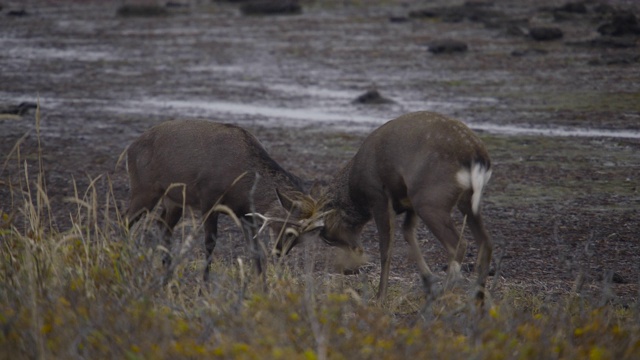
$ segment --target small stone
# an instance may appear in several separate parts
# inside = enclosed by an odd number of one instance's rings
[[[455,40],[437,40],[428,44],[429,51],[435,54],[448,54],[460,52],[467,52],[468,48],[467,44],[461,41]]]
[[[555,11],[558,11],[570,13],[584,14],[587,13],[587,9],[586,5],[582,2],[569,2],[555,9]]]
[[[19,10],[10,10],[7,14],[7,16],[18,17],[23,17],[28,15],[27,11],[23,9]]]
[[[518,57],[530,56],[535,55],[545,55],[549,52],[543,49],[524,49],[522,50],[515,50],[511,52],[511,56]]]
[[[302,8],[298,1],[292,0],[260,0],[256,1],[252,1],[242,5],[239,10],[245,15],[294,15],[302,13]]]
[[[377,89],[371,89],[356,98],[353,102],[355,104],[387,104],[394,103],[394,101],[384,97],[379,93]]]
[[[21,116],[26,114],[30,109],[37,109],[37,104],[30,102],[23,102],[17,105],[10,105],[0,106],[0,114],[8,114]]]
[[[617,11],[610,22],[602,25],[598,28],[598,32],[602,35],[609,36],[618,36],[633,35],[640,34],[640,25],[637,20],[636,16],[632,12],[626,11]]]
[[[561,29],[554,27],[534,27],[529,30],[529,36],[537,41],[550,41],[559,39],[563,37],[563,33]]]
[[[409,17],[401,15],[392,15],[389,17],[389,21],[392,23],[404,23],[409,21]]]
[[[165,7],[170,8],[187,8],[190,6],[188,2],[180,1],[169,1],[165,3]]]
[[[155,5],[123,5],[117,9],[117,15],[125,17],[149,17],[164,16],[168,15],[167,9],[163,7]]]
[[[637,46],[635,39],[627,37],[616,37],[602,36],[600,37],[585,41],[568,43],[568,45],[581,46],[597,48],[633,48]]]
[[[624,277],[619,274],[615,272],[614,272],[612,276],[612,282],[618,284],[627,284],[628,282]]]

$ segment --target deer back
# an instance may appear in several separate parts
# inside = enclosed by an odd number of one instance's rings
[[[408,191],[429,188],[433,191],[450,191],[452,185],[457,183],[460,172],[469,172],[474,164],[478,164],[488,170],[491,165],[488,153],[480,139],[462,122],[429,112],[417,112],[404,115],[385,124],[377,129],[365,140],[349,166],[349,175],[347,181],[350,199],[362,209],[370,208],[373,193],[383,191],[394,201],[394,207],[399,213],[406,205]],[[466,184],[456,184],[461,187]]]
[[[167,198],[177,203],[200,207],[204,201],[212,205],[217,201],[230,207],[236,214],[243,215],[251,210],[251,201],[259,212],[267,211],[269,207],[276,199],[275,188],[285,191],[302,191],[301,180],[281,168],[269,155],[256,138],[247,131],[234,125],[196,120],[176,120],[159,124],[146,132],[132,143],[128,151],[128,163],[132,192],[141,191],[167,191]],[[186,190],[179,186],[168,190],[172,184],[185,184]]]

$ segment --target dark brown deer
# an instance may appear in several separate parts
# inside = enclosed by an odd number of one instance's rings
[[[287,253],[293,246],[311,233],[316,236],[323,222],[318,215],[316,201],[303,193],[302,181],[286,171],[273,160],[255,137],[241,127],[201,120],[177,120],[162,123],[148,130],[131,144],[127,153],[127,164],[130,180],[131,197],[127,215],[130,227],[143,215],[162,203],[161,221],[165,230],[165,243],[170,250],[171,232],[181,218],[185,206],[193,207],[202,213],[205,233],[205,245],[207,257],[204,278],[208,279],[212,255],[216,242],[219,211],[223,205],[244,220],[243,233],[250,241],[256,235],[250,222],[252,215],[269,224],[277,236],[276,251]],[[165,265],[170,265],[171,257],[167,254],[164,259]],[[258,272],[262,272],[261,262],[256,261]]]
[[[365,224],[373,218],[378,229],[381,255],[381,273],[377,298],[383,302],[386,295],[396,215],[404,213],[403,235],[418,266],[425,286],[429,292],[435,279],[421,254],[415,235],[416,224],[418,216],[444,246],[450,255],[449,276],[459,277],[460,266],[466,251],[466,243],[460,236],[451,217],[452,208],[456,205],[463,215],[479,248],[478,261],[477,296],[480,301],[484,298],[484,287],[489,268],[493,248],[492,243],[484,227],[480,213],[480,202],[483,189],[491,175],[491,163],[488,153],[480,139],[462,122],[429,112],[415,112],[390,121],[378,128],[367,137],[354,157],[335,177],[327,192],[325,209],[325,225],[320,235],[327,243],[336,245],[349,244],[351,248],[359,248],[359,236]]]

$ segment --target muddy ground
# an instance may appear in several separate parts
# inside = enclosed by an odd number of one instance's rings
[[[603,4],[639,12],[632,1],[585,2],[587,13],[553,10],[563,4],[552,1],[489,1],[471,6],[453,16],[418,17],[416,10],[452,4],[446,1],[388,1],[303,1],[303,14],[287,16],[242,16],[236,4],[202,1],[169,10],[168,16],[124,17],[116,15],[119,2],[4,2],[0,17],[0,104],[5,107],[25,102],[39,102],[41,108],[40,135],[44,171],[55,227],[64,232],[74,207],[64,199],[74,196],[74,181],[81,194],[96,177],[99,193],[106,193],[109,178],[120,209],[126,208],[128,185],[124,168],[115,164],[128,143],[150,126],[171,118],[202,118],[238,124],[251,130],[282,166],[311,183],[315,180],[326,181],[353,155],[364,136],[376,126],[403,113],[419,110],[437,111],[461,119],[477,130],[488,146],[495,168],[483,205],[486,224],[496,243],[495,274],[489,284],[495,294],[520,290],[551,299],[571,291],[582,273],[585,280],[581,292],[627,305],[638,302],[640,275],[640,71],[638,35],[602,36],[597,28],[611,22],[612,14],[596,10]],[[21,208],[17,190],[25,174],[18,170],[18,157],[29,162],[31,179],[37,173],[38,143],[34,111],[19,115],[0,115],[0,210],[9,215]],[[419,291],[417,269],[407,258],[404,241],[398,240],[390,274],[392,291]],[[419,230],[423,253],[432,268],[440,272],[447,263],[443,248],[424,227]],[[215,250],[219,261],[232,262],[244,246],[227,222],[221,231],[229,233]],[[375,284],[379,268],[374,226],[368,226],[362,239],[372,263],[365,272]],[[466,53],[433,54],[428,44],[440,39],[466,42]],[[533,27],[557,27],[564,33],[561,39],[537,42],[527,35]],[[355,98],[374,87],[393,104],[353,104]],[[8,16],[9,10],[24,9],[27,16]],[[467,261],[472,264],[477,249],[471,244]],[[331,255],[331,249],[318,245],[317,250]],[[302,250],[294,250],[290,257],[301,258]]]

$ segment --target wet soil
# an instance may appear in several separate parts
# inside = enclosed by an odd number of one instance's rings
[[[354,154],[363,138],[372,128],[407,111],[432,110],[459,118],[478,131],[490,150],[495,168],[483,205],[486,224],[496,243],[494,265],[496,272],[489,283],[495,294],[523,290],[549,299],[572,291],[582,276],[581,292],[628,305],[638,301],[640,276],[640,65],[637,54],[640,43],[636,35],[615,38],[631,47],[613,46],[597,30],[609,17],[595,13],[596,2],[587,2],[589,13],[556,15],[554,1],[490,1],[482,5],[494,13],[487,18],[465,16],[454,18],[409,16],[412,11],[449,2],[389,1],[351,1],[303,2],[303,14],[288,16],[243,16],[235,4],[201,1],[157,17],[117,17],[117,3],[32,1],[23,6],[27,16],[5,16],[12,4],[5,4],[0,16],[0,106],[39,101],[41,117],[37,127],[33,110],[23,115],[0,115],[0,210],[9,215],[19,208],[25,173],[18,168],[26,159],[31,181],[37,172],[39,134],[44,173],[55,226],[63,232],[75,207],[64,199],[81,195],[95,178],[99,194],[111,187],[119,209],[126,209],[128,186],[124,167],[116,161],[129,143],[151,125],[173,118],[201,118],[234,123],[250,129],[283,167],[308,181],[327,181]],[[417,270],[408,259],[404,242],[398,240],[392,266],[391,291],[419,290]],[[418,232],[426,259],[433,269],[441,272],[447,261],[443,248],[424,227]],[[368,225],[362,239],[372,263],[366,270],[374,283],[379,270],[375,229]],[[427,44],[448,39],[467,43],[466,52],[433,55]],[[534,26],[558,27],[563,31],[562,39],[540,42],[525,35]],[[227,262],[242,250],[242,241],[220,241],[216,256]],[[354,99],[373,88],[390,101],[379,104],[353,103]],[[610,5],[638,11],[633,2],[609,1]],[[477,250],[470,244],[468,262],[472,264]],[[295,249],[290,257],[301,259],[303,251]],[[316,244],[318,250],[329,254],[332,250]],[[233,233],[232,224],[220,230]]]

